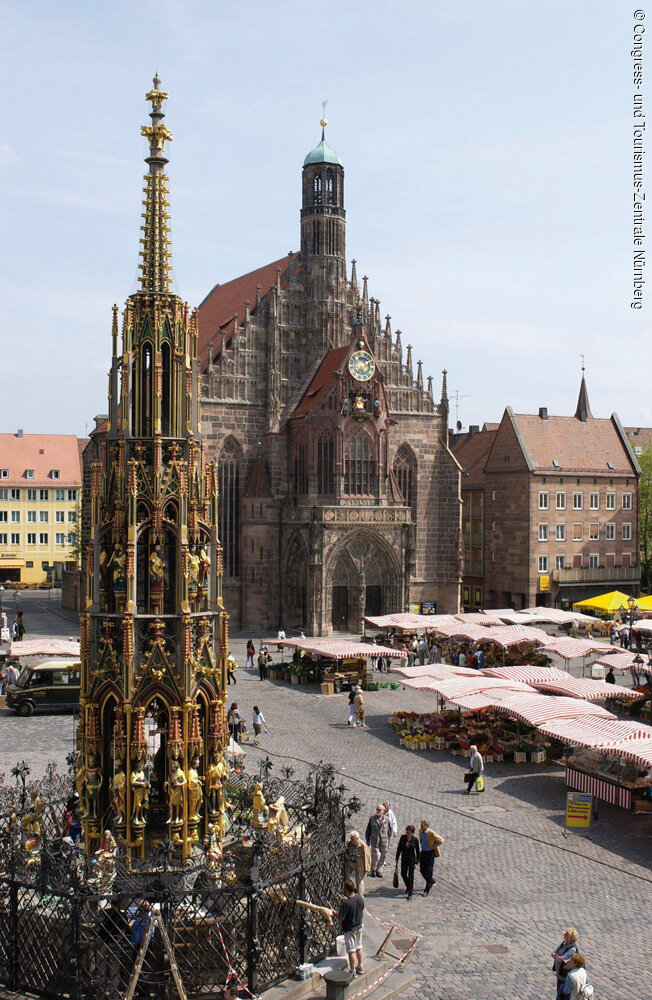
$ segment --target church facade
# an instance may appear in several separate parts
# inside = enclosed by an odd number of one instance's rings
[[[458,610],[461,578],[460,468],[449,447],[446,372],[436,402],[431,377],[424,379],[421,361],[414,366],[410,345],[404,352],[400,330],[393,334],[389,315],[381,322],[380,302],[369,295],[368,278],[357,278],[355,261],[347,274],[345,247],[344,169],[339,157],[325,141],[323,121],[321,140],[302,165],[301,250],[212,289],[198,309],[202,429],[210,457],[218,462],[219,534],[224,550],[224,601],[235,626],[248,630],[282,627],[319,635],[360,627],[361,617],[405,610],[413,603],[442,612]]]

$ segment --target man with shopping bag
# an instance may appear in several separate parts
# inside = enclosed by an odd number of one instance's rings
[[[469,763],[469,771],[465,774],[464,779],[467,785],[467,789],[466,794],[469,796],[475,785],[475,787],[478,792],[484,791],[484,782],[483,778],[484,764],[482,756],[479,752],[477,746],[473,745],[470,747],[471,753],[471,757]]]

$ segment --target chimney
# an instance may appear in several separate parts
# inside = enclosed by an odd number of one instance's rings
[[[18,439],[23,439],[24,434],[23,429],[18,429],[17,434],[18,435],[16,435]]]
[[[540,419],[546,421],[548,420],[548,411],[547,407],[540,407],[538,413]]]
[[[475,434],[479,433],[479,429],[480,431],[479,425],[470,425],[469,428],[469,437],[473,437]]]

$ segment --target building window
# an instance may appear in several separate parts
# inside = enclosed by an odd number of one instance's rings
[[[30,523],[36,523],[36,513],[38,513],[34,510],[31,510],[27,511],[27,522]]]
[[[396,479],[407,505],[414,510],[416,505],[416,462],[413,451],[403,444],[398,450],[394,461],[393,468]]]
[[[496,491],[494,490],[492,490],[491,496],[491,500],[494,501],[496,500]]]
[[[566,510],[566,491],[562,492],[556,492],[556,510]]]
[[[560,555],[556,555],[555,560],[555,568],[558,570],[562,570],[566,568],[566,558],[564,554]]]
[[[360,431],[353,436],[349,441],[346,449],[344,467],[345,475],[344,492],[349,495],[370,495],[374,493],[376,488],[376,467],[371,443],[369,438],[364,432]]]
[[[547,573],[548,571],[549,560],[547,555],[543,555],[538,557],[538,573]]]
[[[48,523],[49,517],[49,512],[47,511],[40,511],[39,514],[39,519],[40,523]]]
[[[60,502],[64,502],[66,497],[66,491],[58,487],[55,491],[55,501]]]
[[[599,510],[599,498],[600,500],[599,493],[595,492],[591,492],[589,495],[589,510]]]
[[[39,544],[45,546],[47,546],[49,542],[49,538],[48,533],[40,533],[39,536]]]
[[[63,546],[65,543],[65,533],[61,532],[57,532],[55,535],[55,544]]]
[[[556,525],[556,534],[555,536],[557,541],[566,541],[566,523],[560,523]]]
[[[15,533],[11,533],[11,544],[14,545],[19,545],[20,543],[20,535],[21,534],[13,532]]]
[[[632,510],[632,493],[623,493],[622,500],[622,506],[624,510]]]
[[[74,511],[68,511],[67,519],[69,523],[76,523],[77,519],[77,515],[76,511],[72,510]]]
[[[540,510],[547,510],[549,507],[549,491],[539,491],[538,496],[538,506]]]
[[[589,527],[589,540],[599,540],[599,523],[591,523]]]
[[[11,513],[11,522],[14,523],[20,523],[21,518],[20,515],[20,511],[18,510],[13,510]]]
[[[593,553],[589,555],[589,569],[598,569],[600,564],[599,559],[599,554]]]
[[[313,178],[313,205],[320,205],[322,202],[322,181],[321,174],[316,173]]]
[[[218,524],[219,536],[223,549],[224,576],[229,577],[237,577],[240,572],[239,548],[240,500],[240,469],[239,454],[235,442],[227,440],[218,458]]]
[[[76,543],[76,534],[73,532],[68,532],[67,535],[67,542],[68,546],[74,546]]]
[[[49,499],[49,490],[47,489],[40,489],[39,492],[39,500],[42,501],[48,501]]]
[[[626,541],[631,540],[632,536],[631,523],[623,523],[622,528],[622,540]]]
[[[8,479],[9,477],[9,470],[7,469],[0,469],[0,479]]]
[[[31,480],[35,479],[34,478],[34,470],[32,469],[26,469],[25,472],[25,478]]]
[[[58,509],[55,513],[55,521],[58,523],[63,523],[65,520],[65,511],[59,510]]]
[[[0,501],[4,500],[5,502],[8,498],[8,492],[7,488],[0,488]]]
[[[30,545],[36,545],[36,533],[31,532],[27,532],[27,544]]]
[[[581,541],[583,538],[583,525],[580,521],[573,524],[573,541]]]
[[[605,537],[607,541],[615,540],[616,534],[616,527],[614,523],[610,523],[606,525],[606,532]]]
[[[317,491],[319,495],[332,495],[334,492],[334,474],[333,470],[334,458],[334,445],[332,433],[325,431],[319,437],[317,445]]]
[[[583,493],[579,492],[575,492],[573,495],[573,510],[583,510]]]
[[[5,510],[1,511],[0,512],[0,522],[5,523],[9,522],[8,521],[8,512]]]
[[[7,545],[7,541],[8,537],[7,533],[0,533],[0,545]]]
[[[52,469],[50,474],[52,479],[55,480],[59,480],[60,478],[60,470],[56,469]]]
[[[295,495],[302,496],[308,494],[307,450],[305,443],[299,443],[295,447],[293,467],[294,489]]]
[[[77,498],[77,489],[68,489],[68,501],[71,502],[76,502]]]
[[[10,499],[15,500],[20,500],[20,489],[14,488],[13,487],[10,491]]]
[[[606,493],[606,510],[616,510],[616,493]]]
[[[549,527],[548,523],[539,523],[538,528],[538,541],[548,541],[549,537]]]
[[[28,488],[27,491],[27,501],[36,501],[37,498],[36,494],[36,490],[32,488]]]

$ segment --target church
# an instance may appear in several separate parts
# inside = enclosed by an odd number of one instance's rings
[[[454,612],[459,609],[461,571],[460,468],[449,447],[446,372],[436,402],[432,377],[425,378],[420,360],[415,366],[410,345],[403,349],[400,330],[393,333],[389,315],[382,322],[379,300],[370,295],[367,277],[358,278],[355,260],[347,273],[343,161],[326,141],[324,120],[320,142],[307,154],[302,167],[300,249],[238,278],[215,286],[198,308],[202,430],[209,458],[217,460],[219,536],[223,547],[223,594],[234,627],[253,631],[279,627],[319,635],[360,630],[362,617],[402,611],[419,604],[424,611]]]

